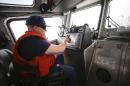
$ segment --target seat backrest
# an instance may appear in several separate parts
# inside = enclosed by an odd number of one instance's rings
[[[1,64],[6,67],[7,65],[8,67],[12,59],[13,55],[12,51],[11,51],[7,49],[1,49],[0,52],[0,64]]]
[[[0,86],[8,86],[9,85],[8,81],[8,77],[7,74],[9,71],[9,65],[12,59],[12,52],[10,50],[6,49],[1,49],[0,52]]]

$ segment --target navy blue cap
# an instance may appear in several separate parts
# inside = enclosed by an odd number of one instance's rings
[[[26,21],[26,25],[35,25],[42,28],[46,30],[46,24],[43,17],[34,15],[32,16],[30,16]]]

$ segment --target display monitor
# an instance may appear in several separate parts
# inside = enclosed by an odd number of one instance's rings
[[[71,41],[68,45],[67,47],[73,49],[80,49],[82,44],[81,45],[83,37],[83,33],[69,33],[71,40]]]

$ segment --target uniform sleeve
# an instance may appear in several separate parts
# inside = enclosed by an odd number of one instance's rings
[[[37,37],[29,37],[27,38],[22,40],[19,45],[20,46],[19,49],[19,54],[23,57],[28,60],[36,56],[39,56],[43,55],[50,45],[50,43],[49,43],[45,40],[41,39]]]

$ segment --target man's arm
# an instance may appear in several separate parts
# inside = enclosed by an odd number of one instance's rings
[[[67,38],[66,36],[63,42],[64,43],[58,44],[60,45],[51,44],[48,49],[47,49],[45,53],[48,54],[55,54],[64,52],[65,49],[67,45],[67,43],[69,40],[68,36]]]

